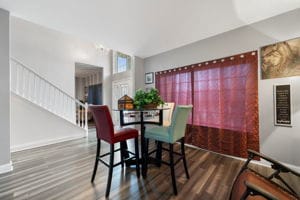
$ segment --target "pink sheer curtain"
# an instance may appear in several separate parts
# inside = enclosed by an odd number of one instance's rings
[[[160,74],[159,78],[156,78],[156,88],[158,88],[160,92],[160,95],[165,102],[174,102],[176,106],[177,105],[187,105],[192,104],[192,72],[186,68],[182,67],[177,69],[169,70],[167,74],[167,72],[160,73]],[[189,124],[192,124],[192,115],[190,115],[188,120]]]
[[[257,78],[257,52],[250,52],[218,60],[201,63],[165,72],[160,72],[156,73],[156,86],[159,90],[164,101],[172,101],[178,104],[188,104],[192,103],[194,106],[192,116],[192,120],[190,120],[187,131],[187,142],[202,148],[226,154],[243,157],[247,157],[247,148],[259,151],[258,125]]]
[[[162,73],[156,80],[156,86],[159,90],[162,98],[165,102],[175,102],[179,105],[192,104],[192,94],[191,89],[192,85],[191,76],[191,71],[182,69],[176,69],[178,70],[174,70],[167,72],[169,73]]]

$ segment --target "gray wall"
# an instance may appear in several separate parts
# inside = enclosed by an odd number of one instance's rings
[[[9,55],[9,12],[8,12],[0,8],[0,98],[0,128],[1,128],[0,133],[0,165],[10,164],[10,78]]]
[[[282,15],[281,15],[247,26],[220,34],[207,39],[203,40],[169,51],[145,59],[145,72],[157,71],[205,61],[228,56],[248,51],[255,50],[262,46],[291,38],[300,37],[300,28],[299,26],[300,22],[299,18],[300,14],[300,9],[298,9]]]
[[[144,60],[138,57],[134,57],[135,65],[134,64],[135,68],[135,84],[134,82],[135,90],[136,90],[140,88],[143,89],[144,87]]]
[[[154,56],[145,59],[145,72],[153,72],[162,70],[215,59],[253,50],[258,50],[261,46],[298,37],[300,37],[300,8],[293,11],[247,26],[234,30],[179,48]],[[259,110],[260,148],[261,152],[273,157],[279,160],[293,165],[300,166],[300,160],[299,156],[300,148],[300,96],[298,91],[300,91],[300,77],[292,77],[290,78],[284,78],[263,80],[259,80]],[[273,85],[279,83],[291,83],[294,91],[292,95],[293,103],[293,127],[291,128],[274,126],[273,117]]]

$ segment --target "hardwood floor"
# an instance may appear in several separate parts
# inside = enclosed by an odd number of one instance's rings
[[[0,200],[13,199],[42,199],[82,199],[86,200],[93,199],[104,199],[108,170],[102,163],[99,163],[94,185],[90,183],[94,163],[96,146],[96,140],[94,136],[89,138],[79,139],[24,151],[13,153],[12,156],[14,171],[10,173],[0,175]],[[171,178],[168,166],[157,167],[150,165],[147,179],[137,179],[134,168],[128,168],[119,166],[114,168],[110,199],[209,199],[227,199],[234,179],[240,168],[242,161],[220,155],[202,150],[186,147],[186,152],[189,170],[191,178],[187,181],[182,163],[177,164],[175,171],[177,178],[178,195],[173,197]],[[103,142],[101,152],[108,152],[108,145]],[[262,166],[254,166],[263,171],[268,172]],[[119,158],[119,154],[115,155],[117,161]],[[91,131],[90,135],[94,135],[95,131]],[[179,144],[175,147],[179,148]],[[162,156],[167,158],[165,154]]]

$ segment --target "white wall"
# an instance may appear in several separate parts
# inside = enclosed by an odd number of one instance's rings
[[[103,77],[104,103],[110,105],[111,101],[111,52],[107,55],[101,55],[95,48],[94,43],[81,40],[72,36],[31,23],[15,17],[11,17],[11,56],[19,60],[55,85],[60,88],[71,96],[75,96],[75,62],[84,63],[103,67]],[[69,123],[60,123],[49,112],[40,113],[40,110],[35,108],[30,104],[19,101],[18,97],[12,95],[11,129],[11,144],[12,148],[29,145],[36,145],[52,141],[76,137],[74,136],[83,135],[83,131],[74,126],[72,130],[64,125]]]
[[[261,46],[286,40],[300,36],[300,8],[288,13],[278,16],[241,28],[231,31],[179,48],[154,56],[145,59],[145,72],[153,72],[200,62],[211,60],[237,54],[253,50],[258,50]],[[260,148],[261,152],[281,161],[293,165],[300,166],[300,99],[299,95],[300,87],[300,77],[294,77],[292,78],[286,78],[263,80],[259,80],[259,119],[260,141]],[[274,126],[273,119],[273,84],[282,83],[291,83],[294,91],[292,95],[294,108],[293,121],[293,128],[288,128]]]
[[[9,12],[6,11],[0,8],[0,111],[0,168],[0,174],[11,170],[10,157],[10,83],[9,74],[10,74],[9,59]]]
[[[75,85],[75,62],[88,64],[103,67],[104,71],[104,79],[110,79],[111,69],[111,57],[110,53],[107,55],[102,55],[98,52],[96,50],[94,43],[81,40],[71,35],[66,34],[50,29],[49,29],[15,17],[11,17],[11,56],[21,61],[42,76],[50,80],[54,84],[70,95],[74,97]],[[109,92],[111,86],[108,82],[104,80],[104,82],[107,92]],[[105,102],[110,102],[108,98]]]
[[[55,115],[45,110],[22,98],[12,94],[11,103],[12,123],[11,130],[11,151],[17,151],[25,149],[32,148],[62,141],[84,137],[86,132],[82,129],[63,119],[59,118]]]

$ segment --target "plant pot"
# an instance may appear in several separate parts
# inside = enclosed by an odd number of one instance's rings
[[[158,104],[154,104],[150,103],[152,104],[147,104],[142,107],[145,109],[153,109],[157,108]]]

